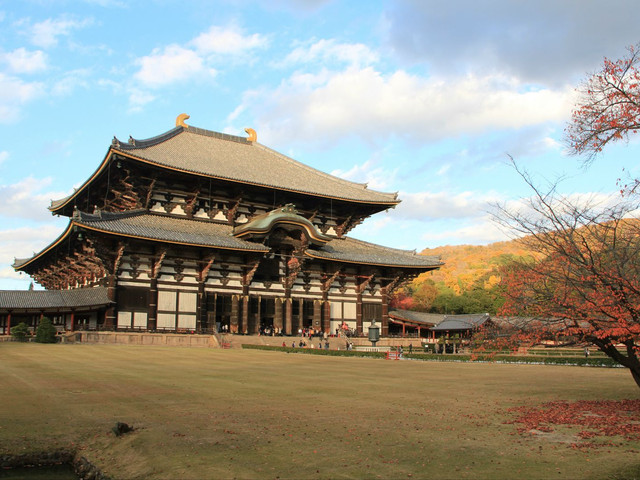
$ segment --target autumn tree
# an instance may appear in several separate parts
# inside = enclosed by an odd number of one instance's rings
[[[518,170],[533,192],[523,209],[500,207],[495,215],[498,222],[520,236],[534,254],[533,258],[517,260],[504,270],[502,280],[505,303],[500,311],[500,315],[518,315],[532,320],[519,325],[518,335],[522,338],[538,339],[560,335],[568,336],[575,342],[587,342],[596,346],[609,357],[629,369],[636,383],[640,386],[640,221],[630,217],[640,206],[637,198],[618,202],[614,205],[599,205],[587,201],[579,203],[557,193],[556,184],[544,191],[536,187],[527,173]]]
[[[572,153],[586,156],[587,162],[591,161],[609,143],[621,140],[626,140],[640,129],[640,74],[639,65],[640,43],[636,46],[628,47],[628,56],[617,60],[605,59],[601,70],[587,78],[578,88],[579,98],[572,114],[572,118],[565,131],[565,138]]]

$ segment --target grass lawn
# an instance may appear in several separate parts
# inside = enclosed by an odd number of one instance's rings
[[[556,401],[637,399],[640,393],[627,370],[554,366],[424,362],[312,356],[258,351],[104,345],[52,345],[0,343],[0,455],[75,446],[107,474],[121,479],[332,478],[478,478],[603,479],[640,478],[640,442],[608,437],[609,446],[582,449],[570,447],[579,440],[576,429],[559,429],[548,435],[520,435],[515,425],[503,423],[515,416],[507,408]],[[118,439],[110,431],[118,420],[132,425],[137,430]]]

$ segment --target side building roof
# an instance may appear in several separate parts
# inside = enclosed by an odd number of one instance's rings
[[[394,320],[398,320],[402,322],[410,323],[432,327],[442,321],[446,315],[442,314],[438,314],[399,309],[393,309],[389,311],[389,317]]]
[[[211,131],[191,126],[178,126],[173,129],[153,138],[142,140],[130,139],[129,143],[120,141],[115,138],[103,162],[95,173],[69,197],[51,202],[50,211],[55,212],[67,205],[76,197],[107,167],[113,154],[118,154],[131,159],[170,170],[246,184],[340,200],[391,207],[398,204],[397,193],[386,193],[368,189],[366,184],[351,182],[317,170],[256,142],[252,142],[246,138]]]
[[[0,290],[0,311],[14,310],[25,311],[34,310],[38,311],[43,310],[61,310],[79,308],[84,308],[103,306],[114,303],[108,299],[106,287],[96,287],[92,288],[83,288],[68,290]]]
[[[491,318],[487,312],[482,314],[448,315],[444,317],[443,321],[431,329],[431,331],[462,331],[471,330],[482,325]]]

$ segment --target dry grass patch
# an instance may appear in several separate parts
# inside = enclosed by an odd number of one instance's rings
[[[564,442],[538,436],[519,437],[515,425],[504,423],[514,418],[508,408],[538,405],[550,401],[617,400],[639,396],[630,376],[623,370],[545,366],[437,363],[312,356],[244,350],[226,350],[96,345],[25,345],[0,343],[0,449],[2,454],[75,445],[106,472],[117,478],[426,478],[604,478],[637,473],[639,441],[624,440],[609,448],[585,452],[568,448]],[[131,424],[137,430],[117,439],[110,430],[118,420]]]

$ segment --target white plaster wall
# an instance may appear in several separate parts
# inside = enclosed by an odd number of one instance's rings
[[[147,316],[148,318],[147,312],[134,312],[133,317],[133,326],[135,327],[142,328],[146,328],[147,326]]]
[[[161,313],[157,317],[157,328],[172,329],[175,327],[175,315],[171,314]]]
[[[158,310],[172,311],[176,311],[177,301],[177,292],[169,291],[164,291],[160,290],[158,293]]]
[[[178,314],[178,328],[190,329],[191,330],[195,329],[196,325],[196,315],[188,314]]]
[[[184,292],[180,292],[179,299],[179,312],[184,312],[195,313],[197,310],[197,294],[195,293]]]
[[[343,318],[346,319],[351,319],[355,320],[356,318],[356,303],[347,302],[343,302]]]
[[[118,328],[127,328],[131,327],[131,323],[132,317],[131,312],[125,311],[119,311],[118,314],[117,320],[117,324]]]

